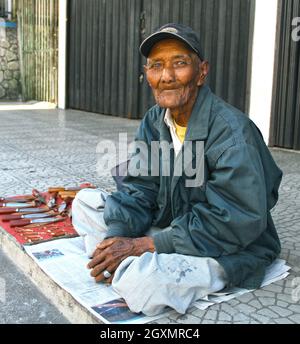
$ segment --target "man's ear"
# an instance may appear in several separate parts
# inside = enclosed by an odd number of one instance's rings
[[[199,75],[200,73],[199,79],[197,83],[197,86],[202,86],[205,82],[208,75],[209,74],[210,66],[208,61],[201,61],[199,64]]]
[[[146,65],[143,66],[144,71],[144,75],[150,87],[150,84],[148,78],[148,73],[147,72],[148,70]]]

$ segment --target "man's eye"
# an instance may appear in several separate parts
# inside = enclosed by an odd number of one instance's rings
[[[149,65],[149,69],[161,69],[162,67],[162,63],[158,62],[154,63],[153,63]]]
[[[153,66],[153,68],[158,69],[162,68],[163,64],[162,66],[162,63],[154,63]]]
[[[181,61],[176,61],[174,62],[174,66],[177,67],[186,66],[188,63],[186,61],[180,60]]]

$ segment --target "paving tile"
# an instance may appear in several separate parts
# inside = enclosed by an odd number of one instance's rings
[[[239,322],[245,323],[249,323],[250,321],[249,316],[246,315],[242,313],[239,313],[233,316],[233,323],[241,323]]]
[[[232,316],[236,315],[235,314],[239,313],[238,309],[235,309],[237,308],[231,306],[226,303],[222,303],[221,306],[221,310]]]
[[[295,314],[291,316],[289,316],[289,318],[290,320],[297,324],[300,324],[300,314]]]
[[[275,319],[274,322],[278,324],[295,324],[295,322],[290,320],[286,318],[278,318],[280,319]]]
[[[285,308],[288,307],[288,303],[283,301],[277,301],[277,303],[276,304],[281,307]],[[299,310],[300,312],[300,309]]]
[[[254,297],[255,296],[251,293],[247,293],[243,295],[238,298],[239,301],[243,303],[247,303],[253,299]]]
[[[178,323],[174,320],[167,317],[163,317],[165,318],[160,318],[159,320],[152,322],[149,323],[151,324],[174,324]]]
[[[282,287],[274,284],[271,284],[267,286],[262,289],[265,290],[275,293],[281,293],[282,291]]]
[[[261,315],[262,315],[271,319],[275,319],[279,317],[279,315],[275,312],[269,309],[269,308],[266,308],[262,309],[256,312]]]
[[[208,310],[205,316],[205,319],[208,320],[216,320],[218,315],[218,312],[214,310]]]
[[[300,315],[300,304],[291,304],[293,305],[289,305],[288,308],[290,310],[296,313],[299,313]]]
[[[256,311],[257,310],[253,307],[249,305],[245,304],[241,304],[237,306],[237,309],[241,312],[245,314],[251,314],[251,313]]]
[[[292,314],[294,313],[292,311],[287,309],[288,308],[284,308],[279,306],[270,306],[269,309],[275,312],[281,316],[283,317],[287,317]]]
[[[179,315],[174,319],[176,323],[183,324],[199,324],[201,320],[200,318],[195,316],[191,314],[187,314],[183,315]]]
[[[267,324],[273,321],[271,321],[271,320],[268,316],[260,315],[262,314],[252,313],[251,316],[251,318],[253,318],[257,320],[260,324]]]
[[[253,300],[249,302],[249,305],[257,309],[259,309],[263,306],[262,305],[259,301],[258,298],[257,300]]]
[[[277,294],[277,299],[291,304],[294,303],[296,303],[296,301],[294,302],[290,294]]]
[[[211,320],[206,320],[206,319],[202,321],[201,324],[215,324],[215,322]]]
[[[273,294],[273,297],[259,297],[259,300],[263,306],[266,306],[275,305],[276,301],[275,294]]]
[[[266,297],[272,298],[274,297],[274,293],[272,292],[261,289],[257,289],[259,290],[254,291],[255,296],[259,297],[268,298]]]
[[[227,322],[231,322],[232,318],[229,314],[226,313],[221,311],[218,316],[219,322],[223,322],[223,321]]]

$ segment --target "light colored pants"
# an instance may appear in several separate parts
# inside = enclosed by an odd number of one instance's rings
[[[160,254],[148,252],[139,257],[129,257],[122,262],[116,271],[112,284],[114,289],[126,302],[132,312],[142,312],[149,316],[158,315],[167,305],[180,313],[184,314],[189,306],[195,301],[209,294],[223,289],[226,285],[226,276],[224,270],[214,259],[207,257],[196,257],[177,254]],[[103,218],[103,211],[107,194],[101,189],[84,189],[77,194],[72,206],[72,221],[77,232],[84,238],[87,253],[90,257],[97,244],[103,240],[106,234],[107,228]],[[148,235],[152,235],[155,231],[163,229],[152,228]]]

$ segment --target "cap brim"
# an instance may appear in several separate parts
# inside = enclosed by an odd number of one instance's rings
[[[177,33],[167,32],[158,32],[151,35],[143,41],[141,45],[140,46],[140,51],[143,56],[148,57],[153,46],[158,42],[164,39],[173,38],[175,38],[183,42],[200,57],[198,51],[186,40],[182,37],[176,34]]]

